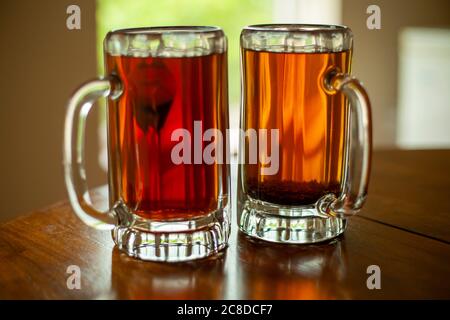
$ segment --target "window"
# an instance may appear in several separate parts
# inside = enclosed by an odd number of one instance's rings
[[[238,109],[240,94],[239,47],[239,37],[242,27],[251,24],[272,22],[272,0],[251,0],[247,1],[237,0],[218,1],[196,0],[163,0],[159,1],[137,0],[117,0],[113,1],[105,0],[97,0],[97,35],[99,70],[103,73],[102,41],[109,30],[130,27],[155,26],[182,25],[213,25],[222,27],[228,38],[229,89],[230,101],[230,108]]]
[[[161,0],[157,1],[139,0],[97,0],[96,18],[97,22],[97,52],[99,73],[103,75],[103,51],[102,42],[107,32],[114,29],[148,26],[193,25],[213,25],[222,27],[228,38],[228,49],[230,128],[237,128],[239,124],[240,78],[240,63],[239,38],[241,30],[246,25],[262,23],[284,23],[288,22],[305,23],[323,23],[336,24],[341,22],[341,0],[241,0],[212,1],[204,0]],[[102,167],[106,169],[106,137],[104,133],[101,137],[101,145],[100,162]],[[231,152],[237,152],[237,136],[231,136]]]

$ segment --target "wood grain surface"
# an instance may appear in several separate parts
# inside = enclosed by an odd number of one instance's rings
[[[216,257],[188,263],[167,264],[138,261],[119,252],[114,246],[109,232],[92,230],[77,219],[66,200],[0,225],[0,299],[375,299],[450,298],[450,207],[448,199],[450,188],[450,151],[383,151],[375,153],[369,200],[361,215],[352,217],[345,235],[327,244],[304,246],[275,245],[249,239],[238,232],[235,220],[228,249]],[[369,290],[366,285],[367,269],[371,265],[378,265],[381,270],[381,290]],[[81,290],[68,290],[66,283],[69,275],[66,271],[71,264],[81,268]]]

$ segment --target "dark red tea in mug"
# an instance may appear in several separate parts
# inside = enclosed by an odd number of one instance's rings
[[[120,199],[137,214],[145,218],[159,219],[186,218],[204,215],[215,210],[219,205],[220,188],[225,188],[226,179],[219,178],[227,173],[223,164],[193,164],[175,164],[171,158],[172,148],[180,142],[171,140],[173,131],[182,128],[188,130],[194,137],[194,121],[202,121],[202,131],[212,128],[225,132],[227,105],[227,84],[226,53],[192,57],[156,57],[106,56],[106,72],[117,75],[123,83],[123,93],[119,100],[108,100],[109,165],[110,171],[110,195],[114,203]]]

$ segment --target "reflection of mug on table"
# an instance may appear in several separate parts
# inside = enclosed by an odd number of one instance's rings
[[[112,252],[111,263],[112,270],[111,275],[111,284],[115,299],[162,299],[179,300],[202,299],[223,299],[224,291],[224,267],[226,256],[224,251],[215,256],[203,260],[199,263],[195,262],[187,262],[171,264],[153,263],[147,263],[133,259],[120,252],[116,247]]]
[[[301,299],[342,299],[349,298],[343,282],[346,276],[347,263],[346,259],[345,242],[336,241],[322,245],[298,246],[284,246],[251,239],[239,234],[238,257],[240,261],[238,273],[241,277],[243,293],[241,299],[290,299],[294,300]]]

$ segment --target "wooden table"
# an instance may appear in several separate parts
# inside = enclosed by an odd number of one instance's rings
[[[109,232],[96,231],[85,226],[75,217],[66,201],[36,211],[0,226],[0,298],[91,299],[330,299],[450,298],[450,151],[375,151],[370,194],[367,204],[361,214],[352,218],[344,236],[328,244],[309,246],[283,246],[251,241],[237,232],[234,220],[229,248],[220,256],[196,262],[173,264],[145,262],[132,259],[120,253],[114,246]],[[66,285],[67,267],[75,264],[81,268],[81,290],[69,290]],[[366,285],[367,269],[371,265],[378,265],[381,270],[381,290],[369,290]]]

